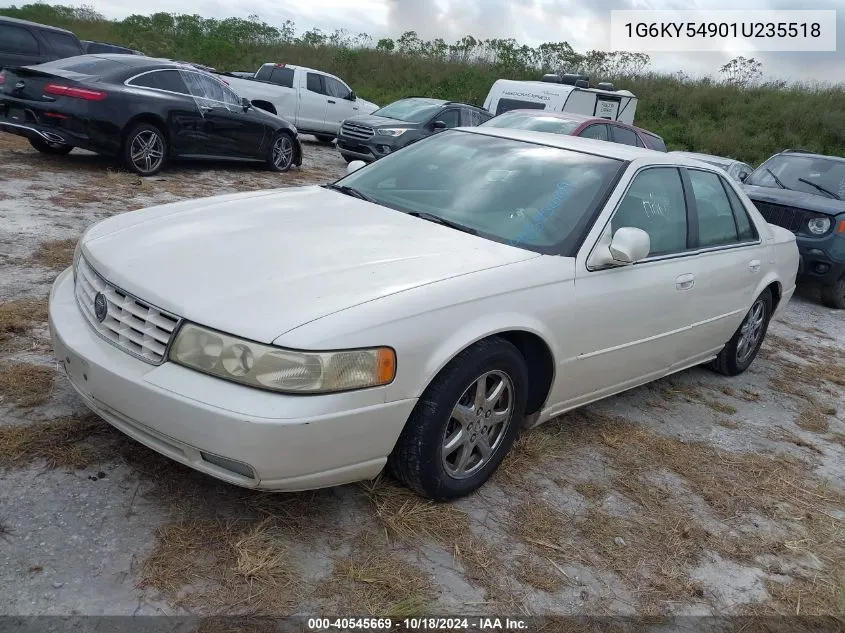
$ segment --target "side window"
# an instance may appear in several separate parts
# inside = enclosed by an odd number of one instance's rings
[[[26,29],[20,27],[7,24],[0,24],[0,50],[9,53],[31,55],[37,55],[39,51],[38,43],[34,36]]]
[[[646,146],[643,142],[641,138],[638,136],[637,135],[636,144],[637,147],[646,148]]]
[[[619,206],[611,222],[611,227],[614,232],[623,227],[630,227],[642,229],[648,233],[651,241],[650,255],[662,255],[686,251],[687,247],[687,212],[683,184],[678,169],[673,167],[657,167],[643,170],[634,179]]]
[[[190,94],[185,83],[177,70],[164,70],[160,71],[149,72],[139,76],[129,81],[129,85],[150,88],[183,94]]]
[[[609,141],[608,126],[604,124],[593,124],[584,129],[578,136],[585,138],[607,141]]]
[[[273,65],[269,64],[263,64],[255,74],[254,79],[262,81],[269,81],[272,75],[272,72],[274,69]]]
[[[435,117],[434,121],[443,121],[446,125],[447,128],[453,128],[461,126],[461,115],[460,110],[452,108],[454,109],[448,109],[443,111]]]
[[[645,136],[647,136],[649,143],[650,148],[654,150],[664,152],[668,152],[668,148],[662,138],[649,134]]]
[[[473,108],[463,107],[461,110],[461,126],[472,127],[480,125],[482,121],[481,116],[479,111]]]
[[[282,67],[274,67],[269,75],[269,81],[274,84],[284,87],[292,88],[295,73],[293,69]]]
[[[738,241],[737,227],[730,201],[718,175],[714,173],[691,169],[688,171],[698,211],[698,221],[699,243],[701,247],[708,247],[733,244]]]
[[[47,31],[40,31],[55,52],[61,56],[66,57],[76,56],[82,54],[82,49],[78,42],[72,37],[66,34]]]
[[[740,241],[756,241],[759,236],[752,222],[744,205],[737,194],[728,183],[724,183],[734,216]]]
[[[350,95],[351,90],[341,82],[331,77],[324,77],[327,95],[339,99],[345,99]]]
[[[307,73],[307,90],[319,94],[326,94],[322,75],[315,73]]]
[[[631,130],[618,126],[611,126],[613,139],[612,140],[617,143],[634,146],[639,145],[637,134]]]

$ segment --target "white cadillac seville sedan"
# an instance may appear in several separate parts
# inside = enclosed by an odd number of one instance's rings
[[[771,319],[792,297],[799,260],[794,234],[766,223],[745,194],[717,168],[683,157],[596,140],[493,128],[457,129],[440,133],[369,165],[351,164],[349,174],[334,184],[238,194],[179,202],[115,216],[91,226],[81,240],[72,266],[57,278],[50,297],[50,327],[57,359],[87,405],[120,431],[174,460],[228,482],[250,488],[295,491],[373,478],[388,464],[397,478],[420,494],[439,500],[461,497],[481,486],[498,467],[519,432],[571,409],[702,363],[730,376],[744,372],[755,358]]]

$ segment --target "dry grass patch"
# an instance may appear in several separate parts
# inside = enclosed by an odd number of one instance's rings
[[[38,461],[44,461],[49,468],[69,468],[79,470],[91,467],[104,457],[104,451],[98,448],[90,442],[91,438],[104,432],[108,427],[96,416],[90,414],[86,416],[61,418],[24,425],[8,425],[0,426],[0,468],[24,467]]]
[[[556,508],[546,501],[536,498],[530,498],[519,505],[513,510],[510,517],[511,531],[532,547],[546,553],[552,552],[557,553],[572,551],[570,547],[564,544],[567,533],[571,531],[572,519],[564,515]]]
[[[593,482],[581,482],[574,484],[574,490],[590,501],[600,501],[607,497],[608,493],[608,489],[604,486]]]
[[[0,369],[0,399],[5,400],[22,407],[32,407],[42,404],[48,400],[52,392],[56,372],[54,368],[26,363],[15,363],[7,367]]]
[[[736,429],[740,426],[737,421],[726,418],[720,418],[716,420],[716,424],[725,428],[732,429]]]
[[[761,394],[753,389],[747,387],[743,387],[740,392],[739,397],[744,400],[751,402],[755,402],[761,400]]]
[[[39,246],[29,259],[29,263],[38,265],[55,270],[62,270],[72,265],[74,252],[79,239],[73,238],[74,239],[55,240],[44,242]]]
[[[728,415],[732,415],[737,413],[737,409],[731,405],[722,402],[716,401],[708,401],[706,405],[716,412]]]
[[[298,572],[289,557],[287,546],[290,535],[285,525],[270,518],[261,521],[190,518],[166,525],[157,531],[154,550],[143,563],[139,587],[156,589],[177,606],[201,609],[203,613],[275,615],[288,615],[298,598]]]
[[[47,299],[21,298],[0,304],[0,348],[6,349],[14,335],[26,335],[32,327],[44,323],[47,319]]]
[[[436,597],[435,587],[429,575],[405,559],[397,552],[390,549],[385,542],[378,543],[375,535],[365,534],[353,544],[351,554],[335,564],[332,574],[318,589],[317,594],[329,600],[334,610],[352,615],[387,617],[397,619],[428,614]]]
[[[514,574],[517,580],[525,585],[550,593],[555,593],[567,585],[567,579],[559,565],[549,558],[527,554],[521,556],[515,561]]]

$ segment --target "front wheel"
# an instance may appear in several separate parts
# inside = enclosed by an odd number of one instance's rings
[[[142,123],[134,126],[126,136],[121,152],[124,164],[130,170],[141,176],[151,176],[159,172],[163,167],[166,161],[168,146],[163,132],[156,126],[146,123]]]
[[[831,284],[826,285],[821,288],[821,299],[823,304],[827,307],[835,309],[845,309],[845,276]]]
[[[62,143],[53,143],[41,138],[34,137],[28,139],[33,148],[42,153],[53,155],[65,155],[69,153],[73,150],[73,146]]]
[[[450,500],[468,495],[483,485],[497,469],[515,440],[524,419],[528,381],[528,373],[522,354],[510,343],[498,337],[482,341],[463,351],[443,369],[425,391],[411,414],[390,457],[390,469],[400,481],[421,495],[440,501]]]
[[[773,303],[771,291],[767,289],[757,298],[738,329],[719,354],[715,360],[710,363],[710,368],[727,376],[735,376],[744,373],[755,359],[765,337],[771,316]]]
[[[267,159],[268,166],[271,170],[279,172],[285,172],[290,169],[294,161],[295,155],[295,151],[293,139],[289,133],[281,132],[275,136],[271,145]]]

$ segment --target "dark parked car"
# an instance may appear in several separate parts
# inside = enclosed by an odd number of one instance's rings
[[[83,43],[72,32],[62,29],[33,22],[0,16],[0,69],[9,66],[19,66],[37,64],[58,59],[80,55],[84,53]]]
[[[820,286],[823,304],[833,308],[845,310],[845,158],[821,155],[801,150],[787,150],[771,157],[757,168],[745,181],[745,191],[768,222],[788,229],[795,233],[800,254],[799,279]]]
[[[143,52],[118,45],[102,42],[85,40],[81,40],[86,54],[101,54],[105,53],[122,54],[144,55]]]
[[[647,148],[667,153],[667,147],[661,136],[652,132],[624,123],[607,119],[568,112],[528,110],[511,110],[495,117],[482,124],[483,127],[494,127],[548,132],[607,141]]]
[[[213,76],[189,65],[130,55],[87,55],[21,68],[8,68],[0,73],[0,130],[27,137],[36,150],[52,154],[65,154],[77,147],[108,155],[119,156],[126,167],[145,177],[158,172],[170,157],[259,160],[275,171],[286,171],[293,165],[301,165],[302,150],[296,129],[282,118],[252,106]]]
[[[420,97],[409,97],[390,104],[368,115],[360,115],[347,119],[342,123],[337,140],[337,147],[346,161],[360,160],[371,162],[442,130],[451,128],[477,126],[493,116],[485,110],[471,104]]]

